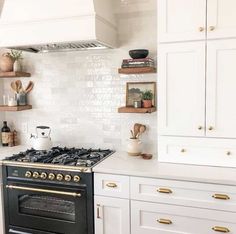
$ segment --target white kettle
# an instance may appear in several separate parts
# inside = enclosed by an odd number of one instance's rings
[[[51,136],[50,138],[51,129],[50,127],[44,126],[37,126],[36,129],[36,136],[31,134],[32,143],[32,147],[36,150],[47,150],[51,149],[52,145]]]

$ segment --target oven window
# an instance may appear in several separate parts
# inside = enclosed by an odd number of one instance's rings
[[[23,214],[32,215],[51,218],[68,221],[72,221],[75,222],[75,204],[73,201],[61,199],[61,198],[51,196],[31,195],[21,195],[23,196],[19,196],[19,212]]]

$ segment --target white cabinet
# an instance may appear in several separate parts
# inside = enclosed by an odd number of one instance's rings
[[[234,101],[236,97],[236,39],[229,40],[220,40],[212,41],[208,42],[207,49],[207,72],[206,113],[206,135],[211,137],[215,137],[236,138],[236,110],[235,106]]]
[[[236,6],[236,1],[234,0],[208,0],[207,3],[207,13],[208,31],[207,35],[208,39],[225,38],[229,38],[236,37],[236,16],[235,12]]]
[[[195,208],[171,205],[166,204],[142,202],[136,201],[132,201],[131,204],[132,211],[131,216],[132,216],[131,227],[131,234],[198,234],[210,234],[222,232],[225,233],[236,233],[236,213],[218,211],[214,210],[210,210]]]
[[[175,42],[181,41],[204,40],[205,38],[210,39],[229,38],[236,37],[236,16],[235,12],[236,6],[236,0],[171,0],[158,0],[158,39],[160,43]]]
[[[95,196],[94,200],[95,204],[95,233],[98,234],[130,234],[130,215],[129,200],[123,199],[114,198],[99,196]]]
[[[168,0],[158,0],[158,38],[160,42],[182,41],[187,40],[197,40],[205,39],[205,34],[206,12],[206,0],[178,0],[172,1]]]
[[[159,68],[158,85],[159,98],[158,96],[159,104],[159,134],[168,135],[191,136],[204,136],[205,114],[205,42],[190,42],[188,43],[165,44],[159,46]]]

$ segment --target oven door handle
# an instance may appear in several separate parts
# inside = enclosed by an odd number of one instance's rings
[[[19,231],[11,229],[10,228],[9,233],[20,234],[31,234],[33,233]]]
[[[6,185],[6,188],[11,189],[26,191],[40,192],[53,194],[69,196],[76,197],[81,197],[81,193],[66,192],[54,190],[42,189],[28,187],[18,186],[10,185]]]

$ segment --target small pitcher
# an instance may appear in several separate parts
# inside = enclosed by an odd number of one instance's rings
[[[127,153],[131,156],[139,156],[142,152],[142,142],[138,139],[135,138],[131,138],[127,141],[129,141],[127,147]]]

